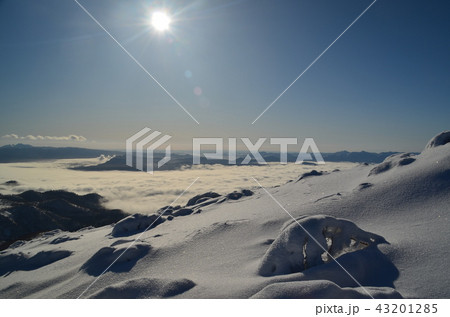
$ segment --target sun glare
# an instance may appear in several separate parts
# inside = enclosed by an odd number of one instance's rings
[[[171,21],[171,19],[166,13],[159,11],[158,12],[154,12],[151,17],[151,24],[156,30],[161,32],[169,29]]]

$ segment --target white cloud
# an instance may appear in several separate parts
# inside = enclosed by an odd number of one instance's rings
[[[4,135],[2,138],[18,139],[19,139],[19,136],[15,134],[6,134],[8,135]]]
[[[58,136],[49,136],[35,135],[19,136],[16,134],[8,134],[1,137],[5,139],[25,140],[29,140],[33,141],[40,140],[61,141],[67,141],[84,142],[88,140],[83,136],[79,135],[78,135]]]
[[[104,206],[113,209],[118,208],[131,213],[135,212],[150,213],[173,202],[196,177],[201,177],[174,205],[184,204],[193,196],[210,191],[226,194],[243,188],[252,189],[257,187],[252,177],[256,178],[266,187],[283,184],[289,180],[298,178],[300,175],[313,169],[320,170],[346,169],[355,166],[355,163],[333,163],[329,162],[325,165],[319,166],[297,165],[290,163],[286,165],[270,164],[263,166],[233,166],[211,165],[199,165],[179,171],[157,171],[152,175],[143,172],[133,171],[124,171],[92,172],[71,170],[65,168],[82,165],[94,165],[102,161],[105,156],[93,159],[80,159],[62,160],[50,162],[36,162],[0,164],[0,184],[10,180],[15,180],[19,182],[18,186],[2,188],[2,193],[19,193],[30,189],[42,191],[56,189],[61,189],[83,194],[95,192],[105,197],[107,201]],[[32,174],[29,169],[33,168]]]

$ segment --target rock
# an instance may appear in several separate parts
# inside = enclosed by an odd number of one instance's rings
[[[315,176],[319,176],[323,175],[323,172],[319,172],[315,170],[311,170],[313,171],[309,172],[302,174],[302,175],[297,181],[297,182],[308,177]]]
[[[186,205],[187,206],[192,206],[196,204],[197,204],[199,199],[207,197],[210,198],[215,198],[221,196],[217,193],[213,192],[208,192],[203,194],[197,195],[190,199]]]
[[[244,189],[240,191],[242,192],[233,191],[235,192],[229,193],[226,197],[227,199],[236,200],[237,200],[243,197],[244,196],[251,196],[254,194],[251,190],[245,189]]]
[[[227,198],[232,200],[236,200],[240,199],[243,195],[242,193],[236,191],[231,193],[230,193],[226,196]]]
[[[5,181],[7,182],[3,183],[3,185],[12,186],[16,186],[20,184],[16,181],[14,180],[8,180],[10,181]]]
[[[364,183],[359,184],[357,189],[360,190],[362,190],[373,186],[373,184],[371,183],[366,182]]]
[[[102,205],[103,198],[97,194],[78,195],[74,193],[60,190],[54,191],[40,192],[29,190],[17,195],[0,195],[0,199],[4,202],[0,208],[0,250],[4,249],[17,240],[29,240],[39,235],[45,238],[48,234],[42,234],[48,231],[58,229],[66,231],[76,231],[89,226],[100,227],[114,223],[127,216],[127,214],[119,210],[113,210],[105,209]]]
[[[181,209],[180,209],[176,211],[172,214],[175,217],[182,216],[186,216],[191,214],[193,213],[193,209],[189,208],[183,208]]]
[[[196,204],[200,204],[211,199],[211,197],[205,197],[198,199],[196,202]]]

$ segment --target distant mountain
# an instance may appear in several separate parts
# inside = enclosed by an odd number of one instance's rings
[[[126,165],[126,159],[125,155],[119,155],[114,157],[106,162],[97,165],[89,166],[79,166],[71,168],[75,170],[92,171],[124,170],[127,171],[137,171],[136,167],[131,167]],[[154,164],[153,169],[164,170],[177,170],[185,166],[191,166],[193,161],[192,155],[186,154],[182,154],[172,153],[170,161],[169,161],[158,169],[157,165],[158,161],[162,159],[166,155],[162,153],[154,153]],[[200,160],[201,164],[213,165],[214,164],[225,165],[229,164],[227,159],[217,160],[209,160],[203,157]],[[144,169],[147,169],[146,157],[144,154],[143,165]],[[257,162],[252,161],[248,164],[255,165]]]
[[[116,157],[107,162],[94,166],[80,167],[74,168],[80,170],[135,170],[135,168],[128,167],[125,163],[125,159],[124,152],[72,147],[36,147],[24,144],[17,144],[15,145],[8,145],[0,147],[0,163],[21,162],[60,159],[83,158],[93,158],[102,155],[116,155]],[[321,153],[325,161],[334,162],[376,163],[381,163],[386,157],[399,152],[389,152],[375,153],[363,151],[357,152],[340,151],[335,153]],[[159,169],[162,170],[175,170],[187,165],[188,166],[192,165],[192,155],[186,154],[172,153],[171,160]],[[280,158],[279,153],[269,152],[260,152],[266,162],[279,162]],[[208,160],[202,156],[201,160],[201,164],[212,164],[229,165],[226,155],[223,160]],[[295,162],[298,153],[288,153],[287,158],[288,162]],[[156,152],[154,155],[154,161],[156,162],[163,158],[164,154]],[[237,157],[237,164],[239,165],[247,154],[244,154]],[[248,165],[257,165],[256,161],[253,158]]]
[[[381,153],[359,152],[353,152],[341,151],[343,152],[329,153],[323,153],[324,160],[330,162],[343,162],[366,163],[381,163],[386,157],[399,152],[385,152]],[[106,162],[97,165],[89,166],[80,166],[71,168],[76,170],[91,171],[124,170],[129,171],[135,171],[138,169],[126,165],[126,159],[124,155],[119,155]],[[184,166],[192,166],[193,159],[191,155],[187,154],[180,154],[172,153],[171,160],[161,167],[157,168],[156,163],[164,157],[164,153],[154,153],[153,168],[155,170],[176,170],[181,168]],[[209,160],[202,156],[200,160],[201,164],[210,165],[216,164],[223,165],[229,165],[228,159],[214,160]],[[266,162],[279,162],[280,158],[278,153],[260,152]],[[287,162],[295,162],[298,154],[289,153],[287,157]],[[237,156],[237,165],[239,165],[245,157],[245,155]],[[309,165],[316,165],[315,161],[306,161],[302,164]],[[248,165],[256,165],[258,164],[255,159],[252,159]],[[146,164],[146,158],[144,154],[143,165],[144,169],[147,169]]]
[[[102,150],[71,147],[36,147],[24,144],[17,144],[13,145],[7,145],[0,147],[0,163],[22,162],[46,160],[80,158],[94,158],[102,155],[110,155],[123,154],[123,152]]]
[[[341,152],[329,153],[321,153],[325,161],[334,162],[343,162],[366,163],[380,163],[386,158],[391,155],[399,153],[397,152],[389,152],[375,153],[363,151],[358,152],[339,151]],[[261,154],[267,162],[279,162],[280,158],[279,153],[261,152]],[[297,158],[298,154],[296,153],[288,153],[287,158],[288,162],[295,162]]]
[[[325,161],[334,162],[344,162],[367,163],[380,163],[386,158],[392,155],[400,152],[391,152],[373,153],[364,151],[358,152],[339,151],[341,152],[329,153],[324,153],[322,154]]]

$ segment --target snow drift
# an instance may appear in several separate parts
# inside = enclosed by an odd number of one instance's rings
[[[75,298],[79,296],[95,298],[369,298],[441,298],[450,296],[450,276],[446,273],[450,256],[449,242],[450,170],[450,151],[449,132],[444,132],[431,140],[421,154],[395,154],[378,165],[360,165],[345,171],[334,170],[295,182],[300,176],[293,176],[293,180],[282,186],[266,188],[270,195],[254,184],[251,195],[242,192],[222,196],[210,192],[192,198],[187,206],[166,207],[149,216],[133,215],[112,226],[89,228],[76,232],[54,231],[31,240],[18,242],[0,253],[0,265],[3,269],[0,279],[0,298]],[[157,226],[151,224],[157,219],[161,219]]]
[[[362,249],[371,245],[375,245],[386,242],[382,237],[362,230],[350,221],[321,215],[298,218],[287,226],[272,244],[266,253],[259,269],[259,274],[265,276],[294,273],[303,271],[307,269],[330,261],[331,259],[336,258],[343,254]]]

